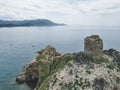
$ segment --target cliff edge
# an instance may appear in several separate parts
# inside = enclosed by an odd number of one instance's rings
[[[117,51],[113,49],[105,50],[103,50],[103,43],[101,38],[97,35],[93,35],[86,38],[85,37],[84,51],[66,54],[62,55],[58,52],[57,52],[55,48],[51,46],[48,46],[44,49],[40,51],[38,51],[38,55],[35,59],[25,66],[23,72],[16,77],[16,81],[18,84],[27,83],[27,85],[31,88],[35,90],[120,90],[120,52]]]

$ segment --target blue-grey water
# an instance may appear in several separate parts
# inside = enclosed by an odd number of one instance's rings
[[[119,51],[120,51],[120,27],[116,26],[117,27],[113,26],[58,26],[56,27],[26,27],[6,28],[0,28],[0,90],[31,90],[25,85],[17,85],[15,82],[15,78],[22,70],[25,65],[37,55],[36,52],[41,49],[47,46],[47,45],[51,45],[55,47],[57,50],[58,51],[62,53],[73,52],[81,51],[83,50],[83,46],[84,38],[87,36],[94,34],[98,34],[103,39],[104,45],[104,49],[114,48],[115,49]]]

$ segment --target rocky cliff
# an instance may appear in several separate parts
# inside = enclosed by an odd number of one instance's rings
[[[18,84],[27,83],[27,85],[33,89],[38,90],[120,90],[120,52],[117,51],[113,49],[105,50],[103,52],[103,45],[102,41],[98,35],[93,35],[91,36],[86,38],[85,40],[85,44],[84,51],[73,53],[66,54],[62,55],[61,54],[57,52],[55,48],[51,46],[48,46],[44,49],[40,51],[38,51],[38,55],[35,59],[25,66],[24,70],[23,71],[20,75],[17,76],[16,81]]]

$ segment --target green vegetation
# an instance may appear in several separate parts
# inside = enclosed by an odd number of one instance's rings
[[[72,69],[70,69],[69,74],[69,75],[73,75],[73,73]]]
[[[42,63],[43,64],[39,66],[43,69],[42,72],[40,69],[40,75],[41,77],[41,72],[43,77],[44,75],[44,79],[42,76],[43,79],[42,83],[38,83],[37,87],[38,85],[37,89],[40,90],[46,90],[46,86],[47,88],[49,84],[48,80],[49,81],[51,76],[55,73],[59,71],[60,69],[64,68],[64,66],[68,64],[69,61],[73,60],[73,56],[70,54],[65,54],[67,55],[62,55],[64,56],[57,58],[52,59],[54,60],[49,60],[50,62],[49,63],[47,62]],[[53,83],[54,85],[56,83],[57,79],[57,77]],[[45,71],[43,70],[47,71],[49,72],[44,72]],[[38,63],[40,64],[42,62]]]
[[[74,77],[79,78],[79,76],[77,75]]]
[[[37,90],[48,90],[50,77],[46,77],[42,83],[37,85]]]
[[[116,66],[118,67],[118,71],[120,71],[120,65]]]
[[[109,63],[109,60],[106,58],[101,58],[103,59],[96,60],[95,63],[97,64],[108,63]]]
[[[87,69],[86,73],[90,74],[92,73],[88,70]]]
[[[91,60],[93,63],[93,59],[89,56],[88,56],[81,52],[82,53],[74,54],[76,55],[70,54],[66,54],[58,58],[50,59],[49,62],[42,62],[44,63],[39,62],[43,65],[39,65],[43,68],[44,68],[43,71],[39,70],[41,71],[40,73],[40,77],[41,76],[43,76],[43,80],[42,83],[38,83],[37,88],[39,90],[47,90],[47,89],[49,86],[49,81],[52,75],[57,72],[61,69],[64,68],[65,65],[68,65],[69,67],[73,66],[69,63],[67,62],[71,62],[70,61],[75,59],[77,60],[82,59],[83,61],[83,63],[89,63]],[[80,80],[75,80],[75,81],[74,83],[70,82],[71,83],[66,83],[65,85],[61,83],[58,85],[62,86],[62,89],[67,90],[71,90],[72,88],[77,89],[77,85],[78,86],[82,87],[83,90],[85,87],[89,87],[90,86],[90,82],[86,80],[83,80],[81,77]],[[107,63],[109,63],[108,59],[104,58],[103,58],[99,60],[96,60],[95,62],[96,64]],[[57,79],[58,78],[54,77],[54,81],[52,81],[53,85],[54,87],[54,85],[57,81]],[[91,71],[87,70],[86,69],[86,73],[91,74]],[[69,75],[72,75],[73,74],[72,70],[70,70]],[[44,56],[40,56],[39,59],[42,59],[40,58]],[[111,66],[108,66],[108,68],[111,68]],[[49,72],[44,72],[44,70],[47,71]],[[76,77],[78,77],[77,75]],[[42,75],[41,74],[42,73]]]
[[[60,84],[61,87],[62,85],[62,90],[78,90],[79,86],[80,87],[83,89],[87,87],[90,87],[90,83],[87,79],[83,80],[81,77],[80,80],[76,79],[75,82],[71,82],[63,84]]]
[[[116,86],[112,89],[115,90],[119,90]]]
[[[62,90],[72,90],[73,84],[71,81],[70,83],[66,83],[62,86]]]
[[[54,75],[54,80],[52,86],[54,86],[58,79],[57,80],[56,75]]]
[[[41,59],[45,59],[47,57],[45,55],[41,54],[37,56],[36,59],[37,61]]]
[[[108,84],[104,78],[95,78],[93,86],[94,88],[94,90],[104,90],[104,87]]]
[[[86,78],[85,81],[82,87],[83,90],[85,87],[90,87],[90,83]]]
[[[74,56],[74,58],[75,62],[79,62],[81,64],[88,64],[94,61],[93,60],[93,59],[91,55],[88,55],[83,52],[78,52],[80,53],[76,53]]]
[[[67,65],[69,61],[73,60],[73,56],[70,54],[65,54],[67,55],[63,55],[62,57],[54,59],[50,65],[51,74],[55,73],[56,72],[62,68],[66,65]]]
[[[81,89],[83,90],[90,87],[91,88],[92,88],[95,90],[103,90],[105,86],[110,84],[106,81],[110,81],[114,83],[115,80],[117,82],[114,84],[120,84],[120,78],[116,76],[113,73],[117,71],[115,70],[119,71],[116,74],[120,71],[119,58],[119,57],[113,54],[113,60],[109,61],[109,58],[100,58],[106,53],[103,53],[103,50],[100,50],[103,48],[102,41],[99,37],[98,35],[93,35],[88,39],[87,49],[88,49],[87,51],[85,47],[85,52],[80,52],[71,54],[67,54],[61,55],[60,53],[56,52],[56,50],[54,47],[50,46],[48,46],[44,49],[40,51],[38,51],[38,55],[34,61],[30,63],[26,66],[23,74],[20,75],[22,76],[18,78],[19,82],[23,80],[27,83],[29,87],[33,89],[36,88],[36,90],[50,90],[48,89],[56,85],[59,85],[62,90],[76,90]],[[102,72],[95,72],[102,69],[107,72],[108,72],[108,77],[104,75],[107,74]],[[94,40],[95,37],[95,42],[98,39],[99,39],[96,44],[98,44],[98,46],[93,44],[95,44],[95,43],[88,40],[93,40]],[[104,74],[99,79],[99,76],[101,76],[101,73]],[[92,78],[89,78],[89,76],[92,76]],[[115,86],[114,90],[117,90]],[[113,75],[116,77],[112,78],[110,78],[114,76]],[[91,44],[94,46],[89,46]],[[111,80],[106,80],[109,78]],[[59,71],[62,70],[63,70],[63,72]],[[106,77],[104,79],[103,76],[104,76]],[[69,61],[74,60],[71,62]],[[64,76],[60,75],[63,74]],[[68,78],[72,77],[71,79]],[[101,44],[98,43],[101,42]],[[60,80],[58,79],[61,78]]]
[[[88,38],[94,38],[98,39],[101,38],[97,35],[92,35]]]
[[[111,64],[109,65],[106,66],[106,67],[112,70],[116,67],[115,66]]]
[[[120,84],[120,78],[118,77],[116,77],[116,83],[119,84]]]

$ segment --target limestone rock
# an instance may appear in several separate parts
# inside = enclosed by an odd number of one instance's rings
[[[44,79],[47,75],[48,74],[52,72],[52,68],[53,69],[58,65],[56,64],[60,64],[57,62],[58,58],[62,55],[59,53],[55,51],[57,50],[53,47],[49,45],[44,49],[43,49],[40,51],[38,51],[38,56],[28,64],[25,66],[24,70],[21,74],[17,76],[16,81],[18,84],[26,83],[30,88],[34,89],[39,81],[39,84],[41,84]],[[59,61],[60,63],[60,60]]]
[[[16,78],[16,82],[19,84],[23,84],[25,81],[25,77],[24,73],[22,73]]]
[[[83,52],[80,52],[76,54],[74,60],[75,58],[75,62],[77,62],[81,64],[91,64],[89,63],[93,62],[93,58],[91,56],[87,55]]]
[[[96,90],[108,90],[109,87],[108,84],[104,78],[98,78],[98,77],[94,79],[93,89]]]
[[[62,55],[60,53],[56,52],[56,50],[54,47],[50,46],[48,46],[40,51],[38,51],[38,55],[35,59],[25,66],[23,73],[22,73],[16,78],[16,82],[20,84],[25,83],[33,90],[33,89],[36,90],[120,90],[120,66],[119,68],[120,62],[120,53],[117,51],[112,49],[108,50],[104,50],[104,53],[103,50],[103,43],[99,36],[97,35],[93,35],[91,36],[86,38],[85,41],[85,45],[84,52],[80,52],[70,53]],[[100,59],[102,60],[97,60]]]
[[[101,38],[97,35],[93,35],[91,36],[90,36],[86,38],[85,37],[84,46],[84,53],[88,55],[92,55],[93,59],[96,60],[101,59],[103,55],[103,43],[102,39],[99,39]]]
[[[49,87],[46,86],[47,89],[44,89],[45,90],[120,90],[120,72],[118,71],[117,70],[117,66],[114,66],[114,70],[106,67],[107,64],[111,65],[113,65],[109,63],[99,64],[95,64],[94,62],[94,68],[90,68],[89,69],[88,64],[84,63],[86,64],[81,64],[71,61],[65,66],[65,67],[53,75],[49,78],[50,80],[48,81],[49,85],[48,85]],[[38,89],[38,90],[42,90],[42,89]]]
[[[58,57],[62,55],[61,54],[55,51],[57,50],[53,47],[49,45],[46,47],[46,48],[40,51],[38,51],[38,55],[39,54],[36,58],[37,60],[41,60],[45,62],[48,62],[50,60],[56,58],[54,57]]]
[[[113,57],[113,62],[114,64],[118,64],[120,67],[120,52],[116,50],[112,49],[108,49],[110,50],[104,50],[104,54],[109,55],[107,56]]]

